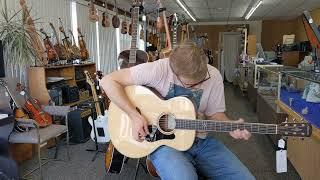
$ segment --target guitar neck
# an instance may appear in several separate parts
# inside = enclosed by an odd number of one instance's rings
[[[165,29],[166,33],[166,38],[167,46],[166,48],[170,50],[172,49],[171,45],[171,41],[169,29],[166,16],[165,11],[163,11],[162,14],[164,22]]]
[[[100,103],[98,103],[99,101],[96,91],[95,87],[92,85],[91,84],[92,95],[93,93],[93,98],[95,105],[97,116],[98,116],[102,115],[100,107]]]
[[[132,36],[130,52],[129,59],[129,63],[133,63],[133,65],[136,61],[136,55],[137,45],[138,37],[137,39],[138,29],[139,13],[139,7],[134,7],[132,11],[132,22],[131,27],[132,25]]]
[[[230,121],[225,121],[205,120],[192,120],[180,119],[176,119],[176,129],[200,130],[204,131],[225,132],[230,132],[238,129],[243,130],[245,129],[252,133],[259,134],[279,134],[278,131],[278,125],[274,124],[249,123],[237,123]]]

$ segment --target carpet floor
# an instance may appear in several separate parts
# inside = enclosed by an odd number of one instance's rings
[[[99,153],[95,161],[91,161],[94,155],[94,152],[89,152],[85,149],[94,149],[94,144],[90,139],[88,142],[81,144],[71,145],[70,150],[71,160],[64,162],[56,161],[50,162],[43,167],[44,180],[70,180],[74,179],[79,180],[128,180],[133,179],[135,170],[136,163],[136,159],[130,159],[126,165],[125,163],[122,173],[119,175],[105,173],[104,160],[104,153]],[[238,157],[248,168],[256,178],[258,180],[297,180],[301,179],[288,160],[288,172],[286,173],[277,174],[275,168],[276,162],[275,157],[276,157],[273,145],[267,136],[263,135],[253,135],[248,141],[236,140],[232,138],[226,133],[213,133],[209,136],[213,136],[223,142],[231,151],[235,153]],[[227,113],[229,117],[234,119],[243,118],[248,122],[258,122],[257,116],[249,102],[247,97],[242,96],[238,88],[228,84],[225,84],[225,92],[227,108]],[[20,165],[19,170],[21,175],[32,168],[37,166],[37,159],[35,158]],[[141,169],[138,173],[138,180],[148,180],[159,179],[157,178],[153,178]],[[59,151],[58,159],[66,159],[66,147],[62,146]],[[54,148],[42,152],[43,156],[53,157],[54,153]],[[32,175],[28,176],[28,179],[39,179],[39,171],[35,171]],[[101,145],[100,148],[105,151],[106,146]]]

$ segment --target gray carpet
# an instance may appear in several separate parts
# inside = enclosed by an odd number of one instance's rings
[[[87,152],[86,149],[90,148],[94,148],[94,144],[91,140],[86,143],[70,146],[71,161],[65,162],[49,162],[43,169],[43,173],[48,180],[67,180],[71,179],[84,180],[104,180],[108,179],[117,180],[122,180],[133,179],[136,162],[136,160],[130,159],[127,165],[125,165],[121,175],[106,174],[104,166],[104,154],[98,154],[97,158],[93,163],[91,160],[94,154],[93,152]],[[256,178],[258,180],[298,180],[301,179],[289,162],[288,164],[288,173],[277,174],[275,168],[275,151],[271,142],[265,135],[253,135],[249,141],[236,140],[231,138],[228,134],[218,133],[214,133],[209,136],[213,136],[219,139],[232,151],[236,154],[239,158],[248,168]],[[227,108],[227,113],[230,118],[237,118],[241,117],[250,122],[257,122],[257,116],[254,112],[247,99],[241,95],[239,89],[233,86],[227,84],[225,87],[225,91]],[[36,166],[37,161],[34,159],[25,163],[20,166],[20,173],[23,174],[28,170]],[[156,178],[152,178],[141,170],[140,169],[137,180],[158,179]],[[64,159],[66,156],[66,149],[63,145],[59,152],[59,158]],[[54,148],[46,151],[42,152],[43,156],[53,156]],[[28,177],[31,179],[38,179],[38,171]]]

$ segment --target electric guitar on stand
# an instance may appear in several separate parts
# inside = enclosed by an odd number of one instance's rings
[[[94,120],[93,117],[89,117],[88,120],[92,128],[91,134],[90,134],[93,141],[97,140],[98,143],[106,143],[110,141],[110,139],[108,131],[108,120],[106,111],[104,117],[101,112],[99,100],[97,95],[94,81],[88,71],[84,71],[86,78],[87,83],[91,86],[91,89],[95,106],[97,117],[98,118]]]

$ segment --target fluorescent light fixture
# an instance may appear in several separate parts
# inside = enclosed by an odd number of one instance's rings
[[[248,20],[258,7],[262,4],[262,0],[261,0],[253,7],[252,7],[248,14],[245,16],[245,19]]]
[[[176,0],[176,1],[179,5],[188,15],[192,20],[196,22],[196,20],[191,14],[180,0]]]

